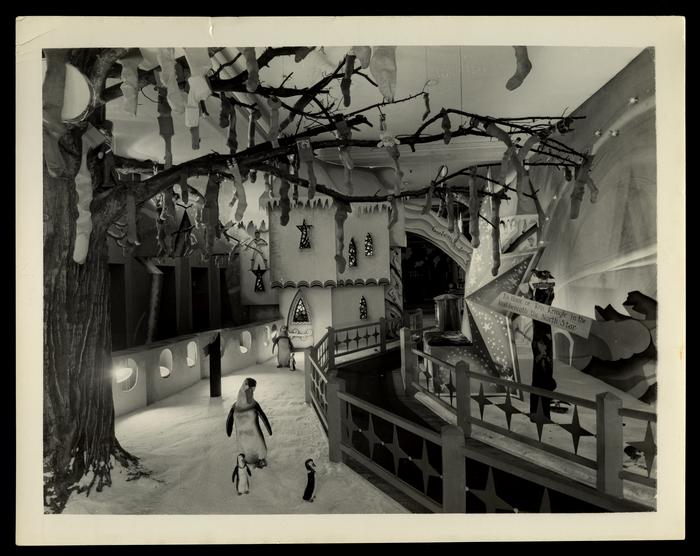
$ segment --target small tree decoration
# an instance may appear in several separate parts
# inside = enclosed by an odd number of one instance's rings
[[[252,271],[256,277],[254,289],[255,292],[264,292],[265,290],[263,280],[263,276],[268,269],[262,269],[258,263],[257,269]]]
[[[365,256],[373,256],[374,252],[373,240],[372,235],[368,232],[366,236],[364,244]]]
[[[297,225],[297,227],[301,233],[299,247],[301,249],[310,249],[311,245],[309,235],[309,229],[314,225],[307,225],[304,218],[302,225]]]
[[[353,238],[352,237],[349,243],[349,248],[348,263],[350,267],[357,267],[357,248]]]
[[[359,308],[360,314],[360,319],[363,320],[367,320],[368,316],[367,302],[364,296],[361,296]]]

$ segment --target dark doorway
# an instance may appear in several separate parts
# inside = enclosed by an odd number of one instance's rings
[[[208,268],[192,267],[191,270],[193,327],[195,331],[200,331],[209,329],[209,297]]]
[[[404,306],[405,310],[421,309],[426,313],[434,313],[434,297],[448,292],[456,293],[464,286],[464,274],[456,263],[440,249],[420,236],[407,232],[407,245],[402,254],[402,271]]]
[[[221,299],[222,306],[221,309],[222,326],[235,326],[233,315],[228,284],[226,277],[226,268],[220,268],[219,272]]]
[[[175,269],[171,266],[158,266],[163,274],[163,283],[159,307],[157,327],[154,339],[159,340],[171,338],[177,336],[176,307],[176,290]]]

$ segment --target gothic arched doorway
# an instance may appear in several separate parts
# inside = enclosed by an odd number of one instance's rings
[[[288,334],[295,348],[303,348],[313,346],[313,329],[311,308],[302,290],[303,289],[299,289],[293,299],[289,309],[287,320]]]

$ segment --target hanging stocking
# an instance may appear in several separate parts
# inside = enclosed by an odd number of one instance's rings
[[[242,220],[247,207],[247,203],[245,189],[242,182],[242,177],[237,162],[234,160],[228,162],[228,167],[233,175],[234,179],[233,181],[235,193],[230,203],[232,208],[237,200],[238,203],[234,217],[236,223]]]
[[[351,175],[351,172],[354,167],[354,163],[350,155],[348,146],[339,146],[338,148],[339,154],[345,170],[345,187],[349,193],[353,193],[353,187]],[[352,137],[351,131],[347,125],[347,123],[342,115],[335,116],[336,131],[335,132],[336,137],[342,141],[350,141]]]
[[[342,78],[340,86],[343,97],[344,105],[345,107],[349,107],[351,103],[350,86],[351,88],[352,75],[354,70],[355,58],[354,54],[349,54],[346,56],[345,73],[343,78]]]
[[[447,112],[443,107],[442,113],[441,128],[442,126],[444,137],[443,135],[443,140],[445,144],[449,144],[451,137],[451,123]]]
[[[289,191],[289,182],[282,178],[279,190],[280,196],[280,222],[282,226],[286,226],[289,221],[290,205],[290,200],[288,195]]]
[[[123,94],[123,108],[128,114],[137,115],[137,104],[139,91],[138,80],[138,66],[143,60],[142,55],[138,54],[137,55],[120,59],[121,68],[121,76],[122,82],[120,88]]]
[[[467,177],[470,196],[469,201],[469,213],[470,217],[469,224],[469,233],[472,239],[471,242],[473,248],[478,248],[480,244],[479,231],[479,214],[481,203],[481,197],[479,196],[480,188],[480,180],[475,179],[477,169],[472,167]]]
[[[224,128],[229,127],[232,113],[235,110],[231,101],[223,92],[219,94],[221,102],[221,108],[219,116],[219,127]]]
[[[190,71],[190,77],[188,77],[189,93],[197,104],[207,98],[211,95],[211,90],[206,75],[211,68],[211,59],[206,48],[184,48],[185,55]]]
[[[424,121],[429,115],[431,111],[430,104],[429,94],[430,93],[427,92],[423,93],[423,98],[425,106],[425,111],[422,117],[422,121]]]
[[[165,153],[164,157],[166,169],[172,166],[172,148],[171,141],[174,134],[174,128],[170,105],[167,103],[167,89],[158,87],[158,114],[159,132],[165,143]]]
[[[340,275],[345,271],[346,261],[343,255],[344,245],[344,223],[347,218],[348,213],[352,211],[350,205],[342,201],[335,200],[336,207],[335,218],[336,254],[335,257],[337,271]]]
[[[65,162],[59,146],[59,140],[67,130],[62,120],[61,115],[64,96],[66,67],[65,62],[66,50],[48,49],[45,52],[47,63],[47,68],[42,88],[43,104],[42,116],[43,120],[43,154],[49,175],[53,177],[61,177],[66,171]]]
[[[298,184],[294,182],[293,187],[292,200],[295,202],[297,202],[299,198]]]
[[[189,128],[191,136],[191,146],[193,150],[199,150],[201,140],[199,130],[199,126]]]
[[[513,76],[506,82],[506,88],[511,91],[519,87],[532,68],[532,65],[529,59],[527,48],[526,46],[513,46],[515,51],[516,65],[516,70]]]
[[[401,170],[399,162],[400,153],[398,147],[399,141],[388,132],[386,124],[386,117],[383,113],[380,117],[380,138],[381,140],[378,146],[383,146],[393,161],[395,170],[395,186],[394,191],[395,195],[400,195],[403,178],[403,173]]]
[[[158,51],[158,59],[161,70],[161,79],[167,90],[167,100],[170,106],[175,113],[180,114],[184,113],[185,109],[185,102],[182,91],[180,90],[177,78],[176,62],[174,56],[174,48],[160,48]]]
[[[491,220],[493,225],[491,230],[492,232],[492,275],[497,277],[499,270],[501,261],[500,256],[500,206],[501,200],[498,195],[494,195],[491,197],[492,209],[492,215]]]
[[[353,55],[360,63],[361,68],[364,69],[368,68],[371,62],[372,48],[368,46],[354,46],[350,49],[349,54]]]
[[[202,212],[202,219],[205,229],[205,240],[203,248],[204,254],[208,257],[213,253],[215,240],[219,221],[219,208],[218,201],[220,185],[220,178],[214,175],[210,175],[206,187],[204,199],[204,206]]]
[[[269,134],[273,148],[279,148],[279,143],[278,139],[279,133],[279,112],[281,105],[281,101],[273,96],[268,99],[268,103],[270,110],[270,121]]]
[[[384,102],[393,102],[395,97],[396,79],[397,70],[395,57],[396,51],[396,46],[377,46],[373,48],[370,64],[370,72],[377,82],[379,90],[383,96]]]
[[[258,89],[260,83],[258,73],[259,70],[256,55],[255,48],[251,47],[240,47],[237,49],[241,52],[245,59],[248,76],[246,82],[246,87],[247,91],[253,93]]]
[[[304,163],[306,166],[309,184],[308,191],[308,199],[311,200],[315,197],[316,183],[316,179],[313,162],[314,161],[313,150],[312,151],[310,140],[306,139],[297,141],[297,148],[299,155],[299,159],[300,163]]]
[[[272,183],[272,176],[269,174],[264,174],[264,182],[265,188],[263,192],[259,198],[259,211],[265,211],[271,199]]]

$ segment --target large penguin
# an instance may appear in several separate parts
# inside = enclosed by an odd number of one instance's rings
[[[287,326],[282,326],[280,333],[273,341],[273,346],[272,350],[274,354],[276,346],[278,348],[278,352],[277,356],[278,362],[277,368],[290,367],[290,355],[292,354],[294,347],[290,338],[289,338]]]
[[[237,401],[233,404],[228,415],[226,426],[227,436],[231,436],[235,423],[236,437],[247,462],[255,465],[259,468],[266,467],[267,448],[259,422],[259,418],[262,420],[270,436],[272,435],[271,426],[267,417],[259,404],[254,398],[254,392],[257,382],[252,378],[246,378],[243,383],[238,393]]]

